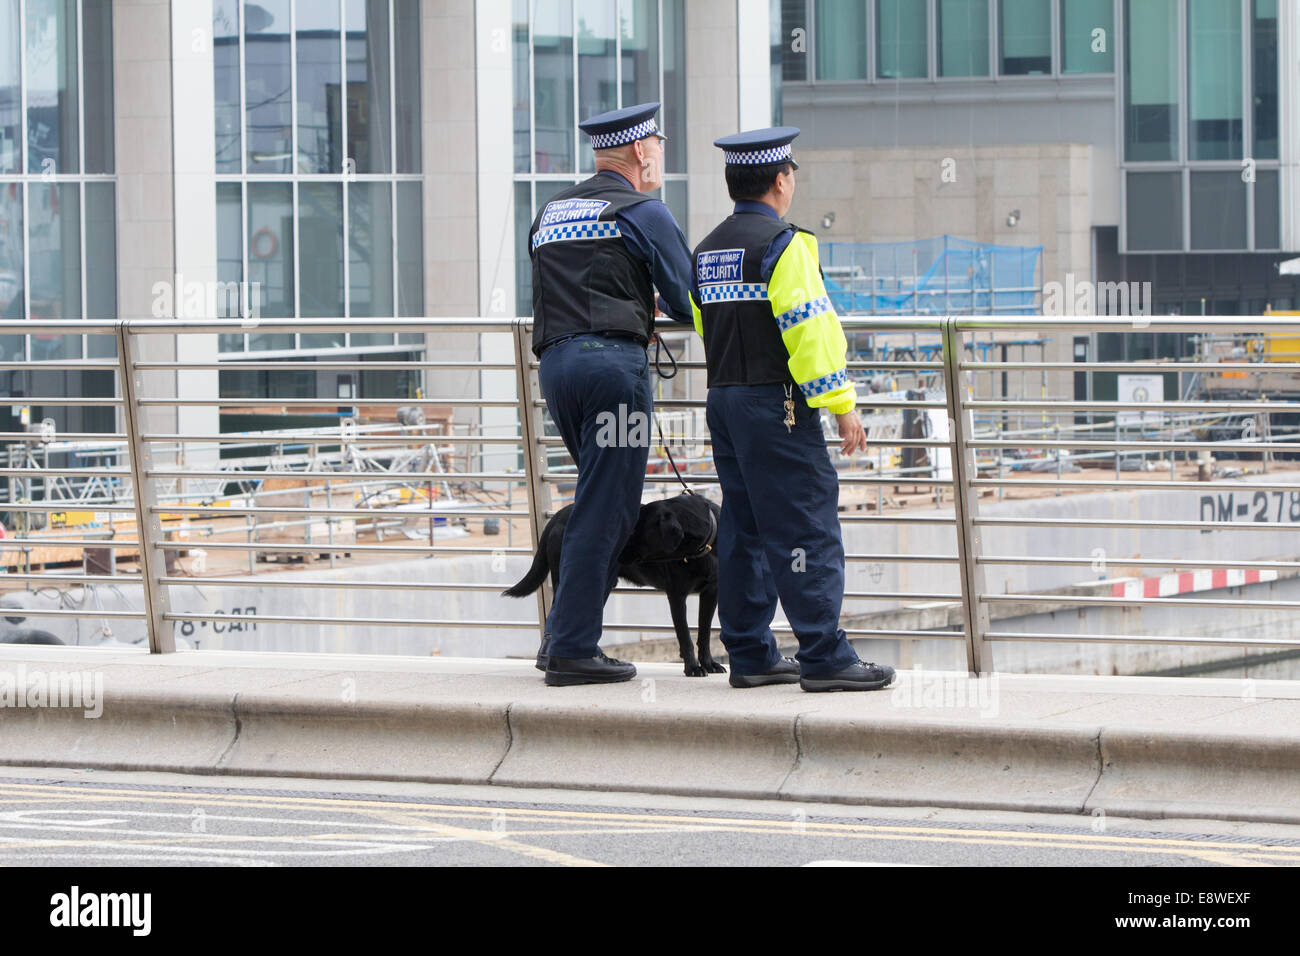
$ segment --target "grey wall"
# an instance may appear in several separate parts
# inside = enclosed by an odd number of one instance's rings
[[[1109,76],[1057,78],[1013,77],[976,81],[786,84],[783,89],[784,121],[803,130],[797,145],[805,149],[867,147],[972,147],[1075,144],[1092,146],[1093,158],[1088,191],[1092,197],[1090,225],[1118,225],[1120,212],[1116,150],[1117,124],[1114,78]]]

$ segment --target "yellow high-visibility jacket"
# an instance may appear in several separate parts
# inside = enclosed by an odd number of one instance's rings
[[[856,390],[846,370],[847,342],[837,315],[826,291],[820,269],[816,238],[810,233],[797,229],[776,263],[765,290],[774,321],[780,326],[782,339],[789,354],[788,366],[809,407],[826,407],[834,414],[843,414],[853,409],[857,399]],[[703,337],[702,317],[698,305],[691,299],[695,330]]]

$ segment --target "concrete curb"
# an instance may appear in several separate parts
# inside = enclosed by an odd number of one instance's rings
[[[706,796],[775,797],[798,757],[793,718],[783,715],[757,716],[701,711],[679,713],[586,706],[512,704],[509,714],[512,737],[511,748],[490,782],[498,785],[620,790]]]
[[[786,799],[891,805],[934,805],[966,808],[1080,812],[1101,774],[1097,727],[1058,728],[1019,724],[969,724],[916,720],[873,721],[833,719],[811,714],[800,718],[798,729],[800,758],[779,794]]]
[[[52,660],[87,663],[107,676],[102,718],[89,719],[72,707],[0,707],[0,765],[397,781],[625,791],[867,805],[922,806],[1300,823],[1300,702],[1280,696],[1242,708],[1227,686],[1152,679],[1141,684],[1020,680],[1002,701],[1015,715],[996,722],[979,717],[904,715],[878,695],[816,695],[812,701],[785,687],[739,692],[664,676],[636,684],[556,690],[542,687],[528,664],[475,670],[474,662],[373,664],[367,672],[322,665],[315,671],[259,666],[209,666],[206,660],[33,655],[21,659],[46,666]],[[1140,696],[1106,696],[1096,689],[1130,685]],[[359,703],[339,686],[360,687]],[[1152,714],[1164,715],[1165,724],[1147,726]],[[643,699],[646,687],[657,687],[657,697]],[[1178,691],[1200,685],[1201,695]]]
[[[1300,740],[1282,735],[1265,737],[1226,734],[1207,737],[1186,732],[1103,729],[1099,738],[1103,764],[1099,783],[1087,802],[1087,811],[1138,817],[1171,817],[1167,794],[1177,794],[1178,815],[1285,823],[1300,823]]]

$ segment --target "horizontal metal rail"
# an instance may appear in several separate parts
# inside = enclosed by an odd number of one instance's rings
[[[1257,521],[1166,521],[1142,519],[1100,519],[987,517],[973,519],[976,525],[995,526],[1088,527],[1139,528],[1178,530],[1225,530],[1230,529],[1277,530],[1277,524]]]
[[[1284,561],[1247,559],[1236,561],[1227,561],[1211,559],[1177,559],[1106,556],[1103,562],[1106,567],[1139,567],[1202,570],[1300,570],[1300,561]],[[1033,565],[1054,566],[1096,566],[1099,560],[1097,556],[1082,557],[1008,556],[981,555],[976,559],[979,564],[1029,566]]]
[[[303,436],[258,438],[247,434],[195,435],[147,433],[141,436],[145,442],[243,444],[253,447],[307,445],[350,445],[393,444],[405,445],[426,444],[470,444],[521,445],[522,439],[518,436],[446,435],[413,435],[399,436],[366,434],[354,437],[336,436]],[[4,434],[0,432],[0,439],[5,438]],[[347,404],[332,402],[323,404]],[[32,435],[23,435],[30,440]]]
[[[431,472],[343,471],[250,470],[246,471],[162,469],[150,469],[145,472],[147,478],[209,478],[242,481],[273,479],[317,479],[327,481],[345,481],[349,479],[365,479],[369,481],[399,481],[420,484],[472,481],[502,481],[519,482],[527,479],[523,472]],[[281,489],[277,493],[305,489]]]
[[[223,405],[246,407],[357,406],[396,407],[418,405],[455,405],[465,407],[485,408],[490,407],[517,407],[517,401],[511,400],[476,399],[463,399],[432,397],[425,399],[401,398],[354,398],[334,399],[312,398],[253,398],[214,397],[210,398],[142,398],[137,402],[139,406],[188,407]]]
[[[64,609],[19,607],[21,608],[0,608],[0,616],[25,618],[26,617],[118,619],[139,620],[146,617],[145,611],[130,611],[87,609],[68,610]]]
[[[431,516],[453,516],[482,515],[490,517],[528,517],[529,512],[516,510],[507,511],[489,510],[491,506],[480,504],[476,509],[439,507],[435,508],[417,504],[392,506],[388,505],[371,508],[297,507],[266,504],[255,508],[237,507],[162,504],[149,507],[148,512],[158,514],[195,514],[209,516],[245,516],[263,514],[292,515],[326,515],[336,518],[364,517],[369,518],[423,518]],[[276,491],[270,494],[292,494],[294,490],[284,492]]]
[[[47,397],[43,396],[17,397],[0,397],[0,407],[9,406],[76,406],[122,405],[122,398],[104,397]]]
[[[1106,441],[1064,438],[1054,441],[1031,439],[1000,440],[992,439],[973,439],[967,443],[971,448],[1005,448],[1080,449],[1149,451],[1188,451],[1204,449],[1239,452],[1283,451],[1300,453],[1300,444],[1274,441],[1244,442],[1220,442],[1197,440],[1183,442],[1175,441]]]
[[[966,402],[965,407],[978,410],[1045,410],[1065,412],[1090,411],[1102,412],[1143,410],[1162,411],[1196,411],[1200,412],[1241,411],[1284,413],[1300,410],[1300,403],[1290,402],[1243,402],[1215,399],[1204,403],[1175,401],[1160,402],[1110,401],[1079,402],[1071,401],[1033,401],[992,399]]]
[[[134,368],[145,371],[164,370],[189,371],[193,370],[306,371],[334,370],[351,371],[442,369],[473,371],[495,370],[515,371],[515,364],[468,361],[368,361],[363,364],[355,362],[320,360],[313,359],[309,362],[297,361],[224,361],[200,363],[188,362],[136,362]],[[408,400],[413,404],[428,404],[433,400],[421,398]],[[118,366],[114,363],[106,366],[114,369]]]
[[[1300,601],[1275,601],[1203,598],[1147,597],[1138,598],[1092,595],[1059,595],[1055,596],[1000,594],[996,595],[981,595],[980,600],[986,603],[1011,602],[1057,604],[1068,606],[1083,605],[1106,606],[1196,606],[1231,608],[1239,609],[1245,607],[1270,610],[1300,610]],[[1251,584],[1241,584],[1228,587],[1245,587]]]
[[[1025,632],[987,631],[984,639],[991,641],[1017,642],[1142,644],[1188,646],[1300,648],[1300,639],[1252,638],[1242,639],[1193,637],[1187,636],[1095,634],[1083,633],[1070,635],[1046,632]]]
[[[1030,488],[1072,488],[1093,490],[1099,493],[1117,489],[1136,490],[1174,490],[1186,492],[1201,491],[1223,491],[1242,492],[1263,491],[1300,493],[1300,474],[1295,483],[1261,482],[1202,481],[1191,478],[1180,480],[1156,479],[1143,481],[1139,479],[1117,480],[1111,478],[1092,480],[1079,480],[1044,478],[972,479],[969,484],[973,487],[982,487],[1011,489]],[[1050,461],[1050,459],[1032,459],[1036,461]]]
[[[45,584],[73,583],[78,584],[108,584],[115,585],[137,583],[143,580],[141,575],[128,572],[110,575],[41,574],[0,572],[0,582],[19,582]],[[0,617],[4,616],[3,612],[8,609],[0,608]]]

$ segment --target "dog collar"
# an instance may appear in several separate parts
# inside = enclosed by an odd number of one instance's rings
[[[716,519],[711,508],[707,509],[710,522],[710,530],[708,538],[702,548],[694,554],[682,559],[685,562],[700,558],[711,551],[716,541],[717,533],[718,529]]]

